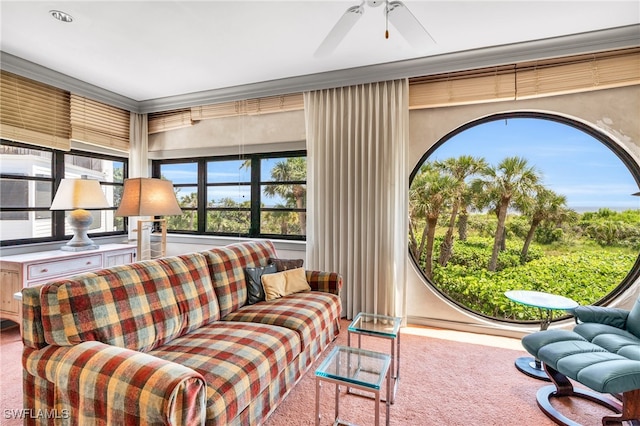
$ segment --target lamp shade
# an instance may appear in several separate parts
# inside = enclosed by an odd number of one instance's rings
[[[182,212],[175,195],[172,182],[164,179],[148,178],[132,178],[125,180],[124,185],[122,200],[115,214],[117,216],[157,216],[178,215],[182,214]]]
[[[110,207],[98,180],[82,179],[62,179],[49,210],[101,209],[105,209]]]

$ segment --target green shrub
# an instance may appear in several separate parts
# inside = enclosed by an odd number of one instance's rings
[[[473,311],[496,318],[523,320],[532,320],[539,319],[538,311],[510,301],[504,296],[504,292],[510,290],[531,290],[542,291],[566,296],[583,305],[595,303],[612,291],[624,278],[631,268],[636,259],[633,255],[598,251],[591,251],[536,259],[524,265],[506,268],[494,273],[481,269],[473,271],[462,265],[449,265],[444,268],[438,266],[434,268],[434,281],[440,290],[457,302]]]

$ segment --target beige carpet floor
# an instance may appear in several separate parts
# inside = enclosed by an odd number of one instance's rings
[[[390,425],[462,425],[485,426],[523,425],[538,426],[555,425],[536,406],[535,393],[541,386],[549,384],[524,375],[516,370],[513,363],[516,357],[528,355],[522,348],[518,339],[514,339],[419,327],[404,327],[401,336],[401,376],[396,403],[391,406]],[[20,356],[22,345],[17,328],[0,331],[0,424],[10,426],[23,424],[20,420],[11,417],[12,410],[22,409],[22,370]],[[314,425],[315,384],[314,370],[328,353],[328,349],[268,419],[264,426]],[[342,420],[361,425],[372,425],[374,417],[374,403],[371,399],[345,394],[343,388],[340,400],[340,412]],[[586,426],[600,426],[602,416],[609,414],[605,409],[594,404],[579,400],[556,405],[564,414]],[[326,384],[321,389],[321,425],[330,425],[333,421],[333,386]],[[388,340],[364,337],[362,347],[380,351],[389,350]],[[343,321],[343,331],[332,345],[345,345],[347,341],[346,328],[349,322]],[[384,407],[381,417],[384,423]]]

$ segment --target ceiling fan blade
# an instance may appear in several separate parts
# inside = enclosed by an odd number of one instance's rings
[[[360,18],[364,12],[363,3],[358,6],[353,6],[347,9],[326,37],[314,54],[315,57],[323,57],[328,55],[334,51],[338,45],[345,37],[355,24]]]
[[[387,6],[386,12],[389,20],[400,34],[415,48],[422,48],[435,43],[434,39],[404,4],[400,1],[390,1]]]

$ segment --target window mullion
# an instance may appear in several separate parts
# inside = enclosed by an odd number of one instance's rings
[[[204,234],[206,231],[206,225],[208,213],[207,207],[207,196],[208,192],[207,179],[207,164],[205,159],[198,159],[198,182],[197,187],[198,191],[197,200],[198,198],[197,215],[197,229],[199,234]]]
[[[53,182],[53,188],[51,196],[54,197],[62,180],[65,176],[65,168],[64,157],[65,153],[61,151],[54,151],[52,157],[52,164],[51,166]],[[54,240],[60,240],[64,238],[65,234],[65,211],[61,210],[54,210],[52,213],[52,235]],[[51,201],[53,201],[53,197]]]
[[[251,211],[250,215],[251,219],[250,232],[250,237],[258,237],[261,233],[261,190],[261,172],[260,165],[261,161],[259,156],[253,155],[251,158]]]

